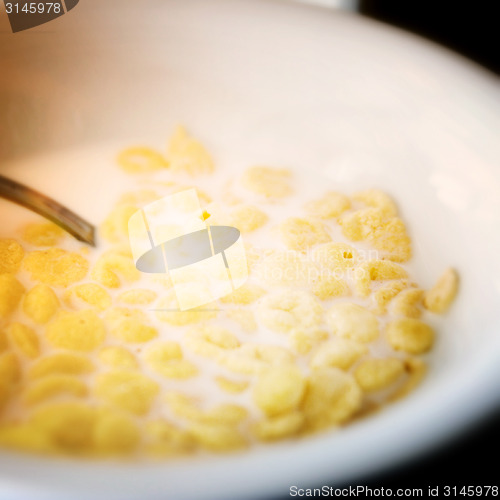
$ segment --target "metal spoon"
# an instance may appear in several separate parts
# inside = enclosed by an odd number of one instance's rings
[[[37,191],[17,182],[0,175],[0,197],[7,199],[23,206],[39,214],[55,223],[79,240],[95,247],[95,227],[67,208],[52,199]]]

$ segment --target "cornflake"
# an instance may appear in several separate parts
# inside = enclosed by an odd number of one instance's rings
[[[359,385],[364,391],[371,392],[386,388],[395,382],[404,372],[404,363],[400,360],[396,358],[390,358],[386,359],[367,359],[358,366],[355,371],[355,378]]]
[[[139,415],[143,415],[149,412],[150,408],[159,392],[159,388],[158,384],[149,378],[139,373],[126,371],[114,371],[98,375],[96,380],[95,393],[97,397],[114,406],[132,414]]]
[[[449,308],[457,293],[458,289],[458,283],[459,281],[457,272],[453,269],[449,267],[439,279],[432,289],[426,292],[424,299],[424,305],[426,309],[439,314],[444,313]]]
[[[0,239],[0,274],[9,273],[16,273],[20,266],[25,253],[23,248],[15,239]]]
[[[315,245],[328,242],[332,239],[327,232],[325,227],[322,222],[315,220],[311,218],[307,219],[303,218],[293,217],[288,219],[283,223],[279,227],[281,237],[286,245],[291,249],[301,251],[305,251]]]
[[[433,345],[435,334],[432,328],[425,323],[417,319],[409,318],[405,318],[392,321],[388,324],[386,333],[388,341],[393,348],[397,350],[402,350],[412,354],[419,354],[427,352]]]
[[[351,303],[343,303],[333,306],[327,313],[327,321],[333,333],[339,336],[361,342],[370,342],[378,338],[379,334],[379,327],[377,318],[373,313],[359,305]]]
[[[15,311],[20,301],[25,290],[22,284],[11,274],[0,274],[0,319],[6,318]]]
[[[325,219],[331,219],[337,217],[351,207],[351,203],[348,197],[340,193],[334,192],[329,192],[319,199],[309,202],[306,206],[306,210],[313,216]]]
[[[46,338],[52,345],[56,347],[79,351],[92,351],[102,344],[106,335],[106,330],[103,321],[91,310],[84,310],[76,312],[60,312],[56,318],[47,326],[46,333]]]
[[[282,198],[292,194],[291,180],[292,176],[288,169],[267,167],[263,166],[256,166],[248,168],[243,176],[242,181],[243,186],[257,194],[272,198]]]
[[[8,327],[6,331],[12,345],[16,346],[26,357],[33,359],[39,356],[40,352],[40,348],[38,336],[36,334],[32,329],[25,325],[20,323],[11,323]]]
[[[65,233],[60,227],[50,222],[46,222],[42,223],[33,223],[26,226],[23,231],[23,240],[35,246],[53,246],[59,243],[64,237]]]
[[[50,285],[60,287],[66,287],[81,280],[87,275],[89,264],[87,260],[77,253],[68,251],[58,248],[51,248],[47,250],[29,252],[26,256],[23,262],[23,266],[30,274],[33,280]]]
[[[25,294],[23,305],[23,311],[33,322],[40,324],[46,324],[56,313],[59,309],[60,305],[59,300],[55,292],[48,285],[40,284],[35,286]]]

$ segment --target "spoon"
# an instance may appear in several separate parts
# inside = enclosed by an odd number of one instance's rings
[[[89,244],[95,247],[95,227],[67,208],[56,201],[35,190],[17,182],[0,175],[0,197],[7,199],[25,207],[37,213],[50,220],[72,235],[78,240]]]

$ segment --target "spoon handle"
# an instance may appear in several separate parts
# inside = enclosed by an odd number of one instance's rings
[[[4,198],[21,205],[39,214],[55,223],[79,240],[95,247],[95,230],[94,226],[61,204],[39,192],[17,182],[0,175],[0,197]]]

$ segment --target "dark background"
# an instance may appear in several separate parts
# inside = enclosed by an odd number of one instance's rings
[[[470,429],[449,443],[428,454],[385,473],[359,481],[360,484],[365,484],[373,488],[383,487],[392,489],[403,488],[423,487],[425,492],[428,486],[478,486],[495,485],[500,486],[500,460],[498,456],[500,449],[500,408],[487,415]]]
[[[459,52],[500,75],[500,17],[496,12],[496,7],[500,8],[499,0],[399,0],[360,0],[360,12],[364,15],[402,28],[428,38]]]
[[[500,17],[495,10],[495,6],[500,7],[500,0],[480,1],[406,0],[361,0],[360,5],[361,14],[421,35],[445,46],[475,61],[500,76]],[[372,487],[403,488],[433,485],[500,485],[500,409],[492,412],[474,426],[451,443],[411,463],[403,464],[399,468],[366,480],[366,484]]]

